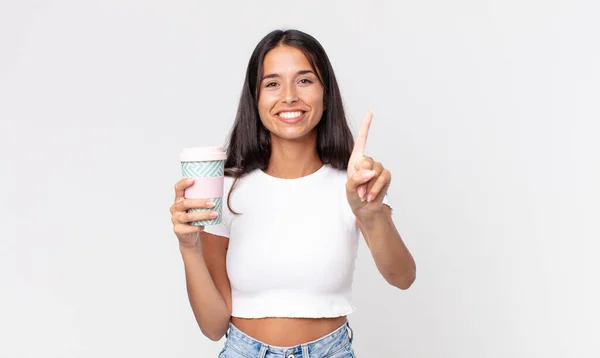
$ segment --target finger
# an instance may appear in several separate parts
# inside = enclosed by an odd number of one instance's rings
[[[365,197],[367,191],[366,188],[365,184],[361,185],[357,188],[357,193],[361,200],[362,201],[364,201],[364,197]]]
[[[369,157],[364,157],[359,161],[357,162],[357,166],[356,171],[363,170],[369,170],[373,169],[373,165],[374,161],[373,158]],[[367,191],[366,185],[365,184],[358,186],[357,192],[362,201],[363,197],[364,198]]]
[[[174,204],[175,211],[187,211],[188,209],[205,208],[211,208],[215,206],[215,202],[210,199],[186,199],[182,198]]]
[[[210,211],[196,212],[179,212],[173,216],[173,220],[175,225],[179,225],[183,224],[188,226],[190,222],[208,220],[212,220],[218,216],[218,212],[208,210]]]
[[[371,111],[368,111],[362,121],[358,131],[354,146],[353,153],[363,155],[365,150],[368,133],[372,119],[373,115]]]
[[[373,166],[374,162],[373,158],[364,156],[359,160],[357,161],[355,166],[355,170],[359,171],[360,170],[371,170]]]
[[[208,211],[196,212],[191,212],[187,213],[185,218],[189,224],[189,222],[199,221],[210,220],[214,219],[218,216],[218,212],[216,211],[206,210]]]
[[[375,172],[371,170],[364,170],[366,171],[361,171],[357,172],[352,176],[348,179],[346,187],[347,190],[353,192],[357,192],[358,187],[362,184],[364,184],[371,180],[375,174]]]
[[[368,182],[368,183],[363,185],[366,187],[366,193],[367,193],[371,192],[372,188],[376,182],[378,178],[382,173],[384,169],[382,164],[379,162],[374,162],[373,167],[372,165],[372,170],[374,170],[376,174],[374,175],[373,179]]]
[[[382,200],[383,196],[387,190],[391,182],[391,173],[387,170],[385,168],[374,183],[372,187],[369,191],[367,197],[367,202],[371,202],[375,200],[375,199]]]
[[[174,188],[175,190],[175,201],[179,200],[180,198],[184,198],[184,193],[186,188],[190,186],[194,183],[194,179],[192,178],[184,178],[182,179],[176,183]]]

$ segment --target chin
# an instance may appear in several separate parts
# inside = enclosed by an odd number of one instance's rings
[[[304,140],[314,136],[316,137],[316,132],[313,130],[309,131],[288,131],[282,132],[278,131],[274,132],[271,132],[271,135],[276,137],[281,140],[294,141]]]

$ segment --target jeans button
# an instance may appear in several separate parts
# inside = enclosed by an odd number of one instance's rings
[[[296,357],[294,354],[290,354],[286,357],[289,358],[296,358]]]

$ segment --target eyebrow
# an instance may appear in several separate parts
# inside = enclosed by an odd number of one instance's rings
[[[276,73],[271,73],[273,74],[268,74],[264,76],[263,77],[261,81],[264,81],[265,79],[272,78],[276,78],[280,77],[280,75]],[[301,70],[296,73],[296,76],[301,75],[308,74],[310,73],[314,75],[316,74],[311,70]]]

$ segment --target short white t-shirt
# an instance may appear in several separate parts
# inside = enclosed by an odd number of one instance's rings
[[[336,317],[353,313],[355,309],[352,303],[352,285],[360,231],[346,198],[347,171],[338,170],[325,164],[317,171],[307,176],[294,179],[275,178],[259,170],[255,170],[239,179],[231,195],[231,208],[240,215],[233,214],[227,207],[227,196],[234,180],[230,177],[225,177],[222,220],[221,224],[204,227],[207,233],[229,238],[226,266],[231,286],[233,316],[247,318],[278,317]]]

